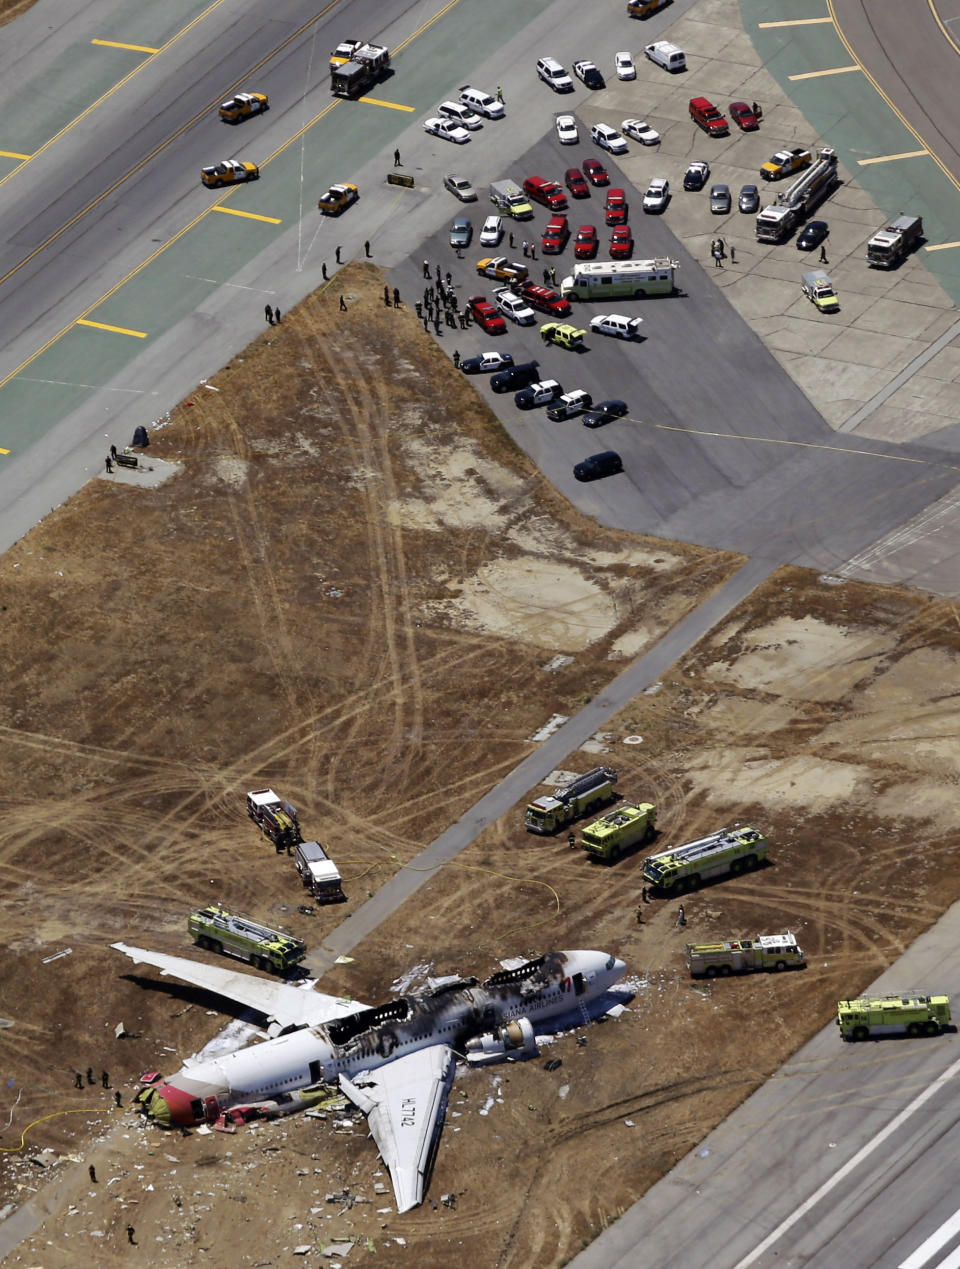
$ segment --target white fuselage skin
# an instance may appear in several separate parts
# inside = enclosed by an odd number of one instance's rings
[[[428,993],[407,997],[318,1026],[300,1029],[211,1060],[191,1062],[156,1089],[170,1109],[171,1125],[202,1122],[233,1108],[265,1105],[274,1110],[301,1108],[299,1098],[289,1105],[290,1095],[320,1083],[335,1084],[341,1075],[351,1078],[419,1049],[443,1043],[462,1053],[467,1040],[524,1017],[542,1031],[551,1020],[581,1009],[583,1022],[589,1020],[585,1005],[614,986],[627,968],[619,959],[596,950],[550,953],[518,969],[497,974],[480,985],[473,979],[447,985]]]

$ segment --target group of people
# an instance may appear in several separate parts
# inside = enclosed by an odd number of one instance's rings
[[[459,309],[456,291],[456,286],[450,272],[443,273],[439,264],[435,265],[435,273],[431,273],[429,261],[423,260],[423,276],[427,279],[432,279],[424,289],[422,300],[415,303],[416,316],[421,319],[426,333],[432,321],[436,335],[440,333],[442,323],[453,329],[467,329],[471,323],[472,319],[468,308]]]

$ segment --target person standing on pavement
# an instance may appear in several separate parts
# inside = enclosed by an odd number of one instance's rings
[[[272,326],[274,324],[273,309],[271,305],[267,304],[264,311],[267,323]]]
[[[394,152],[394,167],[398,167],[402,166],[400,153],[399,148],[396,148]]]

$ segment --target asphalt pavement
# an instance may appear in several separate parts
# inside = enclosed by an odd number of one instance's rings
[[[473,381],[514,439],[559,489],[597,521],[636,532],[713,546],[829,572],[956,486],[959,469],[939,451],[836,434],[670,229],[670,215],[643,215],[641,196],[607,155],[602,155],[613,186],[626,189],[637,258],[665,256],[679,261],[680,296],[578,302],[569,320],[584,328],[594,314],[612,311],[643,317],[642,341],[624,341],[588,332],[583,353],[543,345],[538,325],[523,327],[509,321],[507,335],[489,336],[474,325],[467,332],[441,327],[441,344],[466,356],[486,348],[509,350],[517,361],[539,358],[541,377],[559,379],[565,391],[584,387],[596,401],[609,396],[626,400],[630,415],[597,430],[586,430],[579,419],[550,422],[545,410],[519,411],[511,394],[496,395],[480,375]],[[510,223],[518,248],[511,252],[508,238],[495,250],[474,244],[459,261],[448,241],[449,222],[457,214],[470,214],[478,231],[491,206],[482,188],[478,203],[464,205],[449,196],[448,221],[424,246],[423,255],[449,269],[462,299],[479,292],[490,299],[497,284],[477,275],[476,260],[505,253],[528,265],[533,280],[541,283],[543,266],[556,266],[559,280],[573,269],[572,241],[560,256],[543,257],[538,243],[551,213],[537,204],[533,221]],[[598,151],[590,145],[561,147],[552,131],[509,165],[504,174],[519,182],[530,174],[560,179],[564,170]],[[624,458],[624,474],[584,486],[574,480],[571,468],[587,454],[613,448]],[[584,222],[599,227],[603,259],[611,231],[604,226],[602,187],[585,200],[571,200],[567,215],[573,231]],[[420,298],[425,284],[415,261],[395,270],[403,294]],[[525,237],[537,241],[537,259],[523,260],[519,245]],[[678,190],[673,201],[705,197]]]
[[[662,1269],[943,1269],[960,1266],[960,1220],[956,1187],[955,1144],[960,1122],[960,1040],[955,1029],[935,1039],[890,1038],[857,1044],[843,1042],[833,1021],[828,1025],[621,1218],[570,1263],[574,1269],[627,1269],[642,1263]],[[960,940],[960,904],[956,904],[868,990],[875,994],[921,989],[958,997],[960,972],[955,950]],[[713,991],[736,990],[735,980]]]

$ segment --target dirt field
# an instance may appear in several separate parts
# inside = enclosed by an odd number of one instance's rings
[[[47,1177],[33,1159],[42,1147],[86,1155],[91,1128],[112,1128],[121,1115],[91,1120],[87,1111],[110,1110],[114,1093],[99,1087],[102,1069],[128,1100],[132,1082],[147,1067],[173,1068],[217,1029],[207,1001],[144,990],[124,975],[132,968],[106,946],[116,938],[186,953],[185,914],[210,898],[282,923],[314,943],[529,752],[531,733],[555,713],[572,713],[641,649],[691,609],[738,564],[733,557],[598,530],[580,518],[533,470],[410,313],[383,309],[381,277],[358,265],[341,280],[353,313],[338,315],[336,296],[308,301],[154,430],[148,457],[175,460],[180,471],[154,490],[99,478],[0,561],[0,641],[6,664],[0,699],[5,778],[0,836],[0,903],[8,947],[0,991],[7,1110],[0,1112],[0,1202],[22,1203]],[[244,791],[271,782],[299,806],[305,831],[328,841],[344,875],[349,903],[310,917],[296,912],[304,897],[290,859],[277,856],[244,816]],[[125,1252],[121,1202],[139,1197],[139,1222],[151,1223],[139,1186],[119,1183],[82,1197],[80,1221],[57,1218],[25,1255],[27,1263],[106,1263]],[[417,960],[445,950],[432,933],[427,947],[397,948],[387,964],[358,967],[371,1000]],[[180,1255],[188,1264],[207,1240],[218,1263],[234,1258],[235,1230],[219,1210]],[[330,1170],[323,1134],[310,1122],[265,1130],[302,1138]],[[110,1161],[147,1148],[140,1128],[111,1140]],[[105,1236],[80,1255],[70,1231],[102,1226]],[[190,1153],[190,1171],[225,1147],[220,1137]],[[98,1087],[76,1090],[73,1074],[90,1066]],[[257,1136],[233,1141],[245,1162]],[[29,1132],[27,1151],[17,1150],[24,1127],[50,1115]],[[539,913],[540,887],[523,899]],[[114,1039],[120,1021],[133,1036]]]
[[[114,1265],[151,1255],[168,1266],[285,1264],[301,1244],[314,1265],[335,1237],[357,1240],[348,1261],[446,1269],[453,1261],[510,1268],[562,1265],[828,1019],[836,999],[862,987],[958,896],[956,702],[960,620],[946,601],[783,570],[565,768],[582,771],[603,758],[619,768],[622,795],[656,801],[663,846],[738,821],[760,827],[772,841],[770,868],[686,898],[687,930],[675,929],[676,903],[654,903],[636,925],[641,857],[598,868],[558,841],[525,835],[518,805],[322,982],[372,1003],[445,972],[490,972],[498,958],[562,947],[599,947],[624,957],[636,999],[619,1018],[555,1041],[538,1061],[458,1075],[427,1203],[400,1218],[361,1116],[352,1130],[300,1117],[227,1135],[166,1136],[113,1105],[100,1071],[128,1098],[142,1069],[174,1070],[223,1025],[207,998],[169,982],[152,992],[106,944],[118,938],[190,956],[184,914],[211,897],[284,925],[314,943],[529,751],[528,736],[553,713],[569,714],[737,566],[732,557],[595,530],[545,484],[407,313],[384,310],[377,271],[354,265],[348,280],[355,312],[341,321],[331,300],[316,296],[178,409],[148,451],[181,463],[180,472],[153,492],[98,479],[0,561],[0,640],[7,667],[0,693],[5,780],[0,901],[8,947],[0,993],[6,1095],[0,1110],[0,1206],[41,1196],[52,1217],[8,1259],[31,1267]],[[328,842],[345,876],[349,905],[305,917],[293,865],[260,838],[243,813],[244,790],[271,782],[299,806],[305,831]],[[794,929],[811,958],[806,972],[691,985],[681,966],[686,939]],[[97,1086],[72,1087],[89,1065]]]

